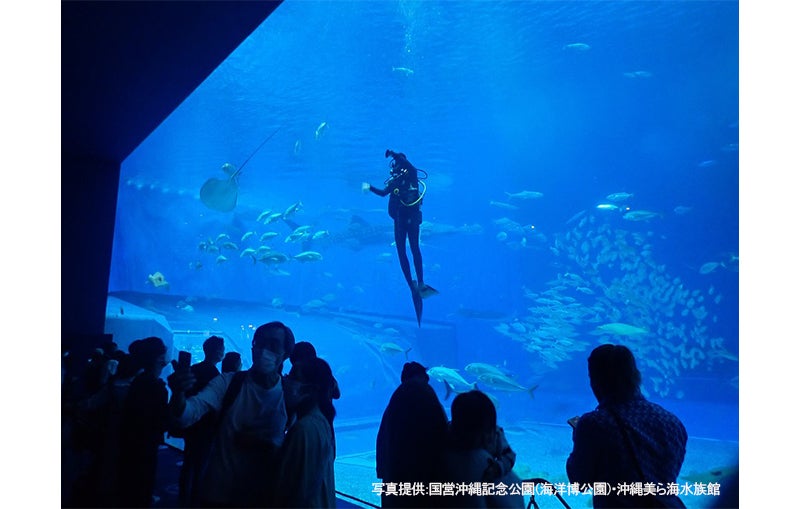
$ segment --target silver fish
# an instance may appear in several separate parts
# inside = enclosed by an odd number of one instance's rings
[[[509,198],[514,199],[537,199],[545,196],[540,192],[524,190],[516,193],[505,193]]]
[[[323,259],[322,255],[315,251],[306,251],[298,254],[293,257],[295,259],[302,262],[319,261]]]
[[[607,199],[613,202],[618,202],[627,200],[633,198],[634,194],[633,193],[619,192],[616,193],[612,193],[606,196],[606,200]]]
[[[644,210],[635,210],[627,212],[623,215],[623,219],[631,221],[647,221],[656,218],[662,215],[660,213]]]
[[[592,48],[588,44],[582,43],[572,43],[564,45],[562,49],[566,50],[575,51],[581,52],[590,50]]]
[[[454,369],[442,366],[429,368],[427,372],[431,379],[445,383],[447,387],[448,394],[451,392],[465,392],[476,388],[476,384],[471,384],[468,382]]]
[[[478,377],[479,381],[494,389],[499,390],[517,392],[527,392],[533,399],[534,395],[534,391],[538,388],[538,383],[529,388],[523,386],[504,374],[500,373],[485,373]]]
[[[515,205],[503,202],[498,202],[493,200],[489,202],[489,204],[496,207],[505,209],[510,210],[517,210],[520,208]]]

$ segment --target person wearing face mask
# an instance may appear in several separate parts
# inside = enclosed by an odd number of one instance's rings
[[[174,424],[181,428],[193,424],[209,411],[218,411],[217,429],[198,495],[200,505],[207,507],[250,507],[263,506],[271,487],[264,481],[273,478],[277,452],[283,441],[287,416],[281,377],[284,362],[290,355],[295,343],[294,335],[290,328],[275,320],[256,328],[252,342],[252,367],[246,371],[223,373],[211,381],[204,389],[194,396],[187,398],[185,393],[194,383],[194,375],[175,366],[176,370],[168,379],[172,394],[169,405]]]
[[[313,357],[292,367],[283,384],[288,411],[298,418],[289,429],[279,454],[276,482],[280,489],[274,490],[272,502],[275,507],[336,508],[334,473],[335,441],[333,422],[336,413],[332,401],[335,381],[328,363],[319,357]]]

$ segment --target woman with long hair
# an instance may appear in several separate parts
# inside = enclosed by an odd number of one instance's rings
[[[284,395],[288,413],[296,417],[294,424],[289,428],[279,455],[274,502],[275,507],[335,508],[336,504],[334,476],[335,442],[333,423],[336,412],[332,402],[334,379],[330,366],[323,359],[316,357],[295,366],[283,380]]]

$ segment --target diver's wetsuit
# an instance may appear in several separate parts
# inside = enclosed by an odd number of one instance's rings
[[[411,276],[409,261],[405,247],[407,238],[414,262],[418,282],[421,286],[424,280],[423,276],[422,257],[419,244],[420,225],[422,221],[421,206],[417,169],[401,154],[396,154],[392,177],[387,181],[385,189],[378,189],[370,184],[369,190],[381,197],[389,195],[388,213],[394,221],[394,234],[396,247],[402,272],[412,292],[418,292]]]

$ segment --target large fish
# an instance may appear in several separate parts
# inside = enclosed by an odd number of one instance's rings
[[[444,383],[446,387],[446,394],[445,399],[447,399],[452,392],[460,393],[469,391],[478,388],[475,383],[471,384],[464,379],[455,369],[442,366],[429,368],[427,372],[430,378]]]
[[[627,212],[623,215],[623,219],[631,221],[648,221],[655,218],[659,217],[663,214],[659,213],[645,210],[635,210]]]
[[[238,196],[238,179],[241,169],[237,169],[229,163],[224,163],[221,169],[230,176],[225,179],[209,178],[203,185],[200,190],[200,196],[201,200],[208,208],[222,212],[230,212],[236,207]]]
[[[323,259],[322,255],[320,253],[313,251],[305,251],[293,256],[293,258],[298,261],[303,262],[319,261]]]
[[[380,345],[380,351],[389,354],[394,354],[403,353],[408,360],[408,354],[412,349],[412,347],[405,349],[398,345],[394,343],[390,342],[385,342]]]
[[[477,377],[486,374],[493,374],[503,376],[506,374],[499,368],[495,366],[489,364],[477,362],[475,363],[470,363],[465,367],[465,371]]]
[[[274,264],[283,263],[289,260],[288,256],[282,253],[275,251],[271,251],[266,254],[258,257],[257,261],[267,264]]]
[[[529,388],[523,386],[509,377],[501,373],[487,373],[489,372],[481,374],[478,378],[479,381],[496,390],[516,392],[527,392],[533,399],[534,395],[534,391],[538,388],[538,383]]]
[[[264,139],[261,143],[238,168],[232,164],[224,163],[220,169],[229,176],[224,179],[210,178],[204,183],[200,190],[200,198],[203,204],[211,209],[222,212],[230,212],[236,207],[238,198],[238,179],[243,169],[259,149],[277,133],[280,128],[279,126],[277,129]]]

